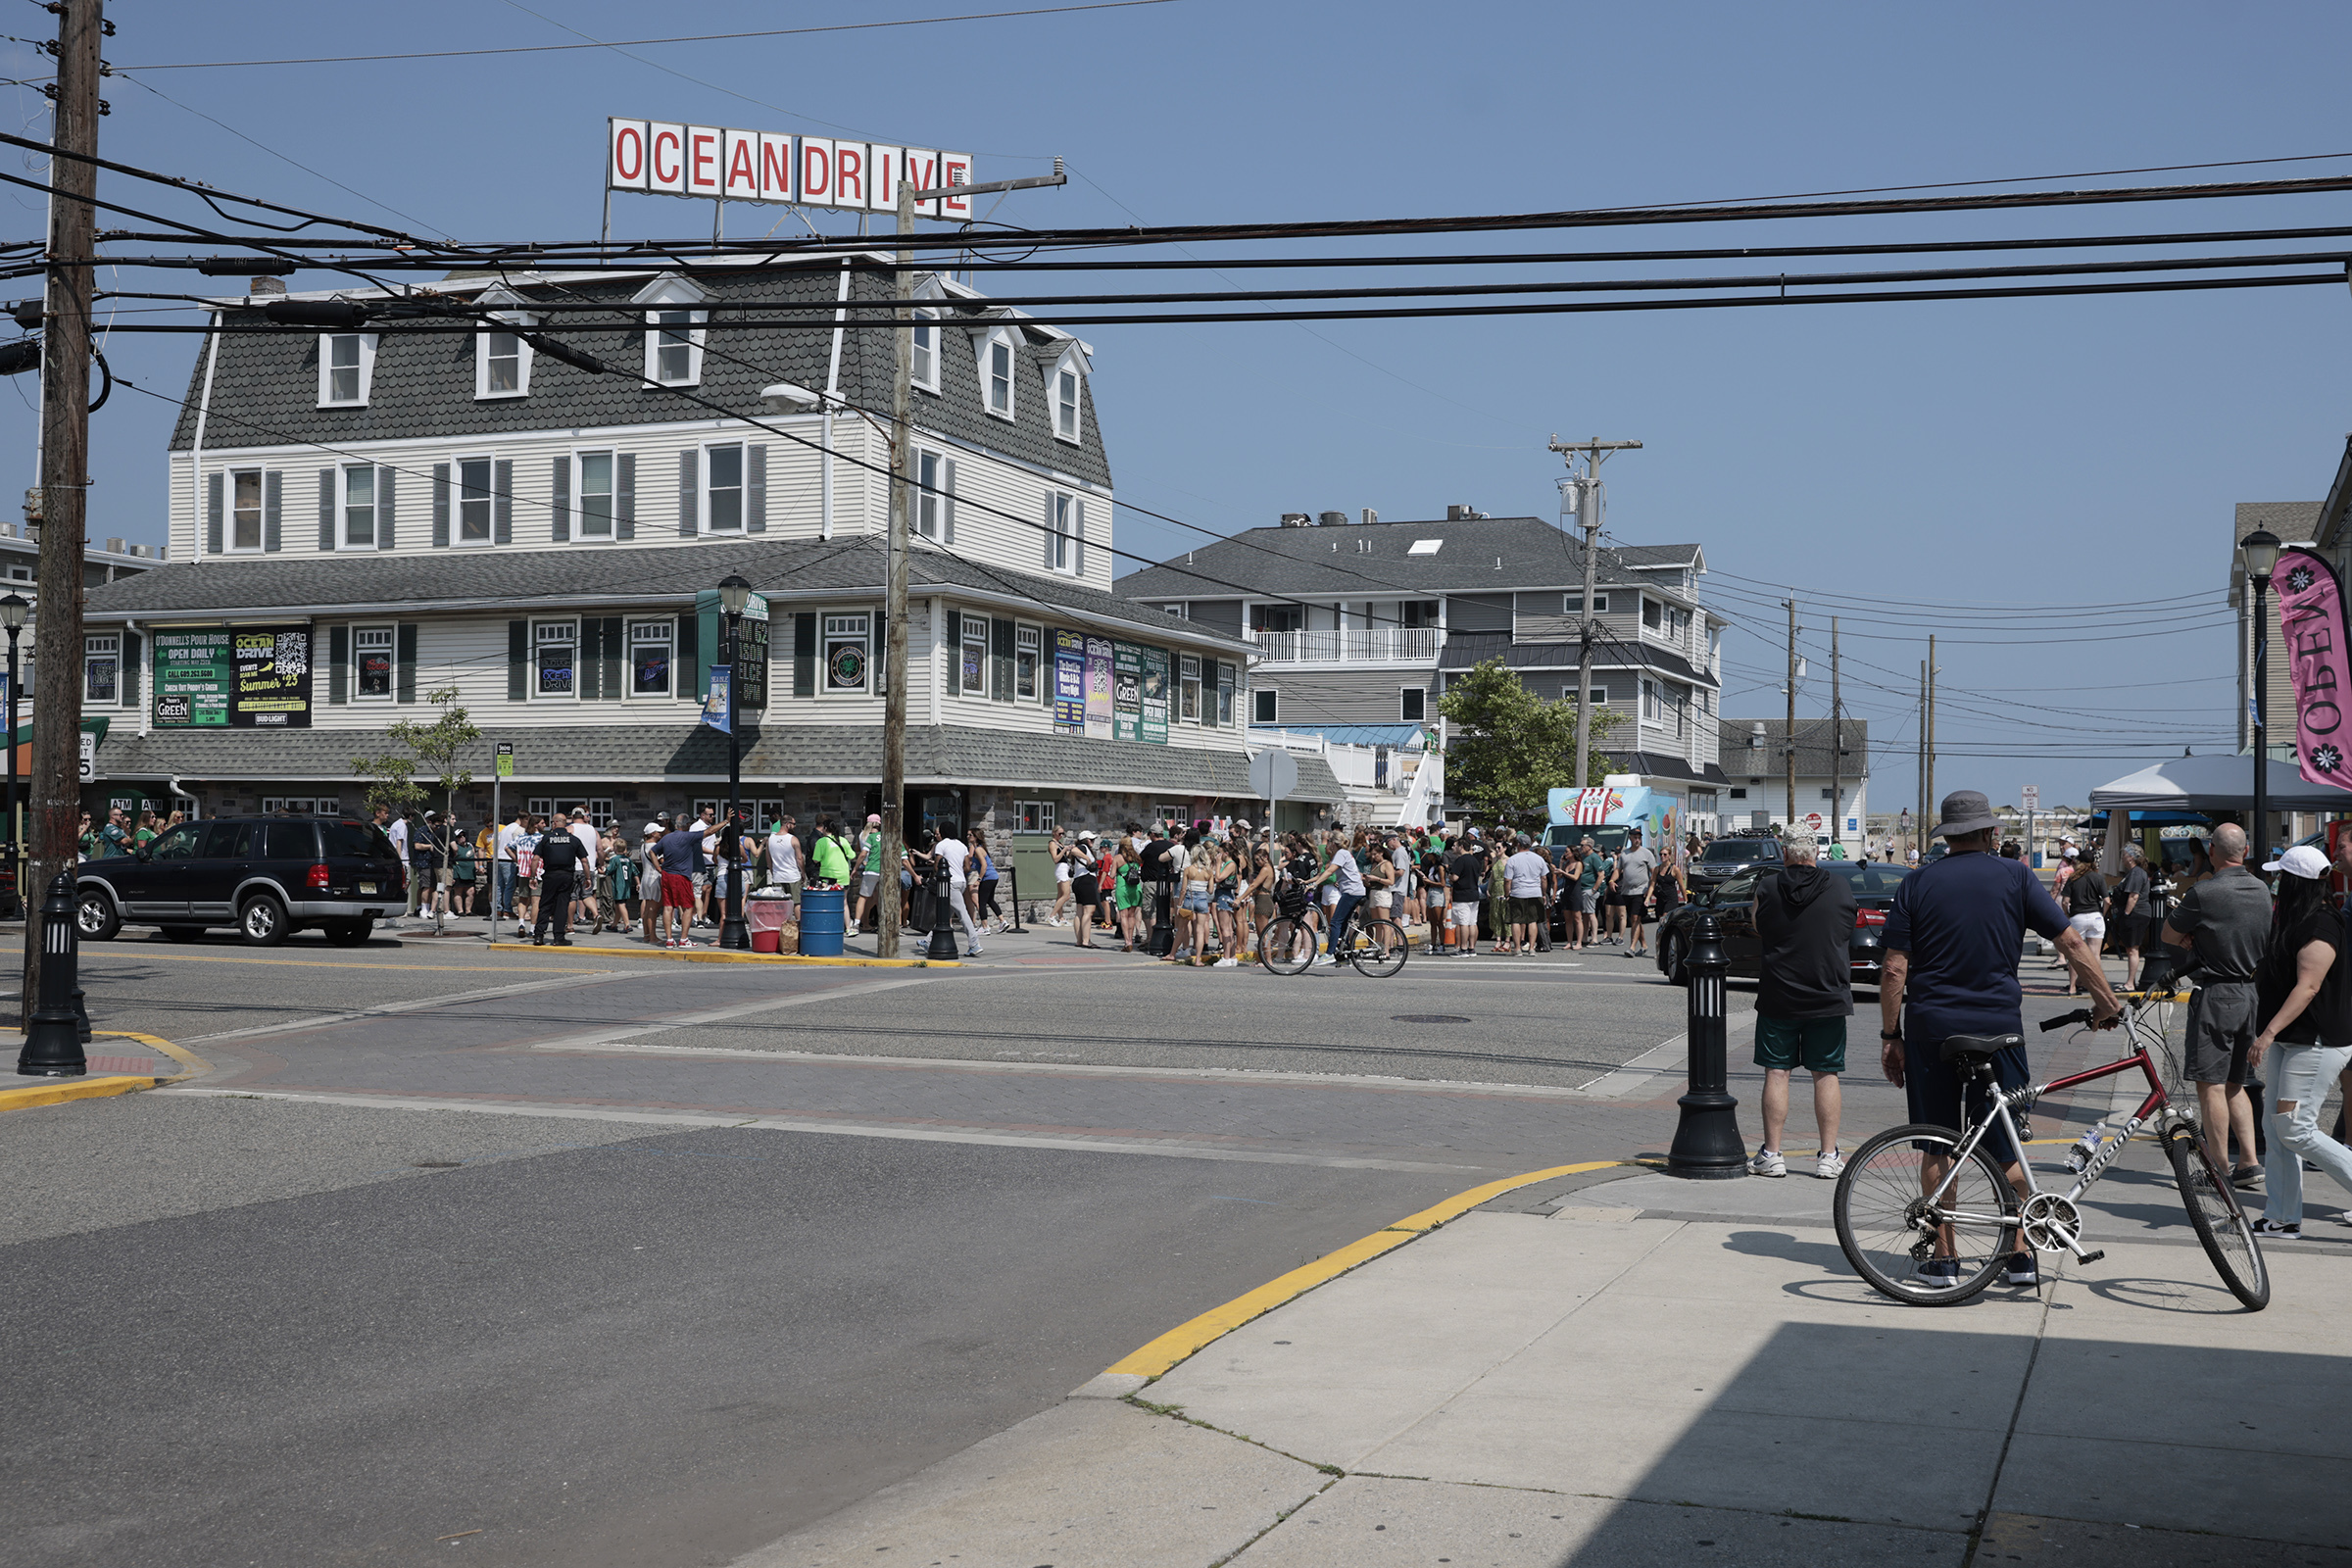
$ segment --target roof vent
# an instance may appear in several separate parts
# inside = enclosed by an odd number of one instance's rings
[[[119,537],[110,537],[105,542],[105,549],[107,553],[117,555],[125,554],[124,541]]]
[[[1485,518],[1487,514],[1466,504],[1449,504],[1446,509],[1446,521],[1478,520]]]
[[[1348,515],[1344,511],[1328,510],[1318,514],[1318,523],[1322,526],[1342,526],[1348,523]]]
[[[1360,511],[1360,522],[1365,525],[1376,524],[1379,520],[1379,514],[1375,509],[1365,508]]]
[[[261,303],[270,300],[283,299],[288,295],[284,278],[270,276],[255,276],[250,279],[248,285],[248,300],[252,303]]]
[[[1283,513],[1281,516],[1281,527],[1304,527],[1314,525],[1311,514],[1304,513]]]

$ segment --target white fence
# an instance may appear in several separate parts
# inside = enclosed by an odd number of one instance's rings
[[[1266,662],[1429,662],[1436,658],[1441,631],[1433,627],[1384,627],[1365,629],[1250,632],[1250,638],[1258,646]]]

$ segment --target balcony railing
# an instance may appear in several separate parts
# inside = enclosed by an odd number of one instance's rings
[[[1435,627],[1386,627],[1366,629],[1284,631],[1261,631],[1250,633],[1268,662],[1429,662],[1435,661],[1441,633]]]

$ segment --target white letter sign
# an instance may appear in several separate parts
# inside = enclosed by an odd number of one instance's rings
[[[971,156],[895,145],[616,118],[608,119],[607,188],[715,200],[790,204],[864,212],[895,212],[901,180],[912,180],[919,191],[975,182]],[[916,204],[918,216],[966,219],[972,212],[969,198],[945,198]]]

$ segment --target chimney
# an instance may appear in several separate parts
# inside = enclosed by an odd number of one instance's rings
[[[272,276],[254,276],[249,280],[248,293],[248,304],[257,306],[287,297],[287,290],[284,278]]]
[[[1304,527],[1312,525],[1313,520],[1310,514],[1305,513],[1283,513],[1281,516],[1281,527]]]
[[[1322,526],[1342,526],[1348,523],[1348,515],[1344,511],[1328,510],[1318,514],[1318,523]]]
[[[1360,514],[1360,522],[1365,525],[1374,524],[1379,521],[1379,514],[1376,510],[1369,508],[1363,508]]]

